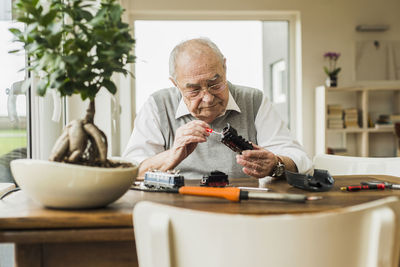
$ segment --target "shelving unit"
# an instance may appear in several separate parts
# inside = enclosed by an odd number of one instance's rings
[[[387,128],[387,127],[382,128],[368,127],[368,118],[375,122],[380,114],[400,114],[400,86],[384,87],[371,86],[367,87],[330,87],[320,86],[316,88],[315,101],[315,127],[316,131],[315,146],[316,154],[323,153],[327,153],[327,148],[346,148],[348,155],[365,157],[370,156],[396,156],[397,145],[394,127]],[[358,108],[360,117],[361,124],[359,128],[328,129],[328,105],[341,104],[344,108]]]

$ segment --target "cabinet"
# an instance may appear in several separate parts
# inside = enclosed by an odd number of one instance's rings
[[[400,86],[384,87],[371,86],[359,87],[330,87],[320,86],[316,88],[315,101],[315,128],[316,132],[315,141],[315,154],[326,153],[328,148],[343,148],[347,150],[346,154],[351,156],[374,157],[391,157],[396,156],[397,144],[395,131],[393,125],[388,125],[384,127],[378,127],[370,124],[376,122],[379,116],[384,114],[389,115],[400,114]],[[354,128],[332,129],[328,127],[328,105],[341,105],[344,109],[357,108],[359,116],[359,128]]]

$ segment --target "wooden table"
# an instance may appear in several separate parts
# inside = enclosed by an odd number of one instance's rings
[[[368,190],[356,192],[340,192],[340,186],[359,184],[363,180],[379,180],[397,183],[400,179],[395,177],[370,175],[371,176],[341,176],[335,177],[335,186],[330,192],[310,193],[291,187],[284,180],[271,182],[268,186],[273,192],[304,193],[308,195],[320,195],[324,199],[302,203],[296,203],[265,201],[243,201],[239,203],[233,203],[226,200],[206,197],[186,196],[175,194],[146,192],[131,190],[116,202],[103,209],[81,210],[59,210],[47,209],[32,201],[21,191],[9,195],[0,201],[0,242],[16,243],[16,260],[17,266],[86,266],[137,266],[137,259],[134,240],[132,217],[132,209],[137,202],[143,200],[149,200],[174,206],[204,211],[241,214],[272,214],[318,212],[354,205],[392,195],[400,195],[400,190]],[[233,181],[234,186],[258,186],[258,179],[238,179]]]

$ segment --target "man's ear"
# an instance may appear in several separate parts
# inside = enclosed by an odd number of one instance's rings
[[[174,78],[173,77],[169,77],[169,80],[173,83],[175,87],[178,87],[176,82]]]
[[[224,58],[223,63],[223,68],[226,72],[226,58]]]

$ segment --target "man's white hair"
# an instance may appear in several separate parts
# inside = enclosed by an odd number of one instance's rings
[[[222,65],[223,63],[224,65],[224,57],[223,55],[215,43],[210,40],[211,39],[204,37],[200,37],[202,38],[197,38],[183,41],[174,47],[170,54],[169,61],[169,74],[175,81],[176,77],[176,61],[178,57],[181,52],[185,51],[186,48],[188,43],[194,42],[206,45],[207,46],[212,49],[217,56],[220,60]]]

